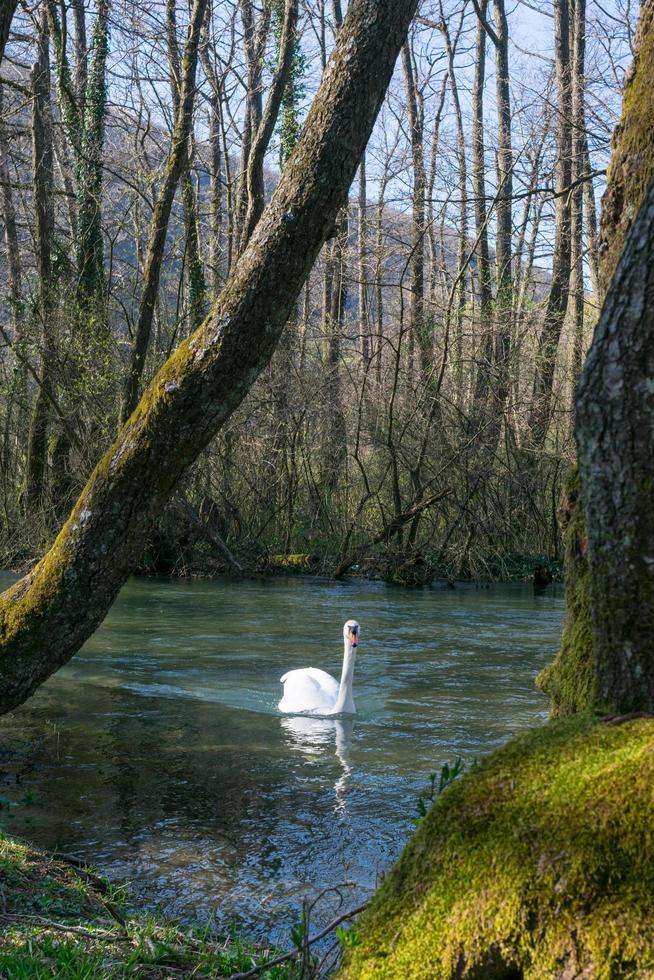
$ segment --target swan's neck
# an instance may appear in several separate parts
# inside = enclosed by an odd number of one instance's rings
[[[355,653],[351,641],[346,639],[344,645],[344,655],[342,672],[339,691],[336,703],[334,707],[334,713],[344,712],[355,713],[356,709],[354,704],[352,692],[354,667],[355,663]]]

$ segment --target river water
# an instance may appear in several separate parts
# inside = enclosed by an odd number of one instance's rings
[[[332,583],[302,578],[238,582],[141,579],[128,582],[104,624],[76,657],[15,713],[0,719],[0,827],[39,846],[79,855],[115,880],[130,881],[133,899],[186,920],[244,925],[260,937],[284,941],[302,898],[348,880],[345,902],[354,905],[370,892],[412,833],[418,795],[425,794],[429,773],[460,756],[468,764],[525,728],[546,719],[546,700],[534,689],[533,678],[556,652],[564,603],[560,585],[535,596],[531,584],[406,590],[371,582]],[[354,683],[357,717],[344,721],[281,717],[277,711],[281,674],[291,668],[316,665],[340,677],[343,621],[352,616],[362,627]],[[333,906],[326,898],[316,910],[316,925],[333,914]]]

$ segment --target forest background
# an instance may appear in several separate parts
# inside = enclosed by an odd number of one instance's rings
[[[278,565],[280,555],[318,556],[317,566],[341,573],[353,565],[410,584],[434,576],[508,577],[560,559],[559,500],[573,457],[572,394],[597,316],[599,236],[597,214],[625,70],[632,59],[636,9],[623,2],[534,4],[424,2],[411,30],[350,196],[308,280],[270,366],[194,467],[149,538],[140,568],[182,574]],[[2,62],[0,138],[5,294],[1,328],[0,402],[0,565],[26,566],[46,550],[97,460],[111,443],[150,377],[202,320],[245,245],[288,157],[342,21],[341,3],[311,2],[166,3],[73,2],[21,4],[16,12]]]

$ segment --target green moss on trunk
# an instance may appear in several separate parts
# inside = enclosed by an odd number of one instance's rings
[[[607,176],[607,188],[602,201],[600,241],[600,287],[604,298],[622,252],[628,231],[639,209],[654,172],[654,101],[651,90],[654,73],[654,0],[643,0],[635,40],[635,58],[625,82],[621,119],[614,132],[611,158]]]
[[[613,135],[613,145],[602,209],[600,240],[600,301],[604,298],[624,246],[626,236],[654,173],[654,101],[651,97],[651,86],[654,75],[654,0],[643,0],[635,43],[635,58],[625,83],[621,119]],[[590,579],[586,555],[586,529],[584,511],[580,497],[579,475],[574,471],[566,493],[565,509],[569,512],[565,549],[566,614],[560,651],[551,666],[541,673],[537,684],[552,698],[551,711],[554,717],[594,707],[595,685],[591,634]]]
[[[536,683],[551,699],[550,710],[553,718],[583,711],[594,702],[594,673],[592,657],[589,572],[587,557],[587,538],[583,510],[579,498],[579,474],[576,468],[571,473],[565,492],[565,504],[562,510],[561,520],[565,533],[565,616],[561,647],[554,661],[537,676]]]
[[[520,737],[487,759],[480,768],[446,790],[432,808],[357,926],[359,944],[349,949],[339,980],[426,980],[518,977],[527,979],[592,977],[596,980],[654,976],[654,721],[642,719],[620,724],[595,723],[580,714]]]

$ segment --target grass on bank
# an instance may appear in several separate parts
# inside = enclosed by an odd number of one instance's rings
[[[274,957],[276,951],[244,942],[235,937],[219,942],[201,930],[183,927],[157,917],[133,914],[126,903],[123,889],[117,889],[88,869],[79,868],[0,834],[0,977],[10,980],[41,980],[46,977],[56,977],[60,980],[113,980],[117,978],[136,977],[154,980],[171,977],[228,977]],[[294,967],[286,964],[263,971],[258,975],[265,980],[291,980]]]

